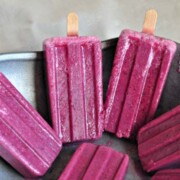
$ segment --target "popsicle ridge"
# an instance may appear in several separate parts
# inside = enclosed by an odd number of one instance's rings
[[[160,67],[162,63],[161,61],[161,57],[162,57],[164,52],[162,49],[161,43],[156,44],[155,42],[154,47],[157,48],[154,52],[154,54],[151,67],[150,66],[146,81],[145,86],[143,91],[139,109],[136,115],[137,122],[133,125],[133,130],[135,135],[136,134],[138,130],[142,125],[146,119],[147,115],[149,111],[150,107],[149,106],[153,103],[151,103],[153,99],[154,93],[155,89],[156,91],[156,86],[158,79]]]
[[[83,177],[85,179],[90,179],[94,178],[97,179],[101,179],[101,174],[106,172],[104,171],[110,161],[110,157],[112,156],[112,152],[111,151],[107,152],[106,153],[106,149],[102,146],[101,146],[97,148],[96,147],[96,151],[86,171]],[[100,162],[102,157],[104,158],[104,162],[101,164],[97,165],[97,162]],[[93,175],[92,173],[93,171]]]
[[[141,105],[136,118],[137,119],[137,123],[136,124],[135,123],[133,128],[134,134],[136,134],[138,130],[142,125],[146,123],[152,119],[156,111],[158,104],[160,98],[163,90],[168,73],[169,69],[170,69],[171,63],[170,58],[172,61],[176,48],[176,44],[168,40],[165,40],[161,38],[158,39],[160,39],[160,43],[155,43],[154,46],[157,50],[154,50],[154,58],[148,74],[148,75],[141,102]]]
[[[5,136],[4,138],[5,134],[1,134],[0,142],[5,145],[1,145],[0,147],[1,149],[0,156],[3,157],[8,162],[17,170],[22,174],[27,177],[38,177],[43,175],[47,170],[49,166],[50,165],[45,162],[44,164],[44,161],[40,161],[43,160],[37,156],[36,155],[37,154],[32,154],[35,156],[31,156],[31,158],[27,157],[22,157],[23,151],[26,151],[26,153],[32,153],[31,149],[28,149],[28,146],[24,146],[23,141],[21,141],[15,133],[12,133],[11,128],[9,132],[8,138],[10,138],[12,139],[11,143]],[[17,149],[12,147],[14,147],[14,141],[16,141],[19,146],[19,150],[17,152]],[[7,130],[8,130],[8,128],[7,123],[4,127],[2,122],[0,122],[1,127]],[[39,167],[36,170],[35,166],[35,162],[36,164],[37,162]],[[18,156],[16,158],[12,160],[12,155],[14,156]],[[31,161],[31,163],[28,162]],[[43,166],[43,170],[42,168]]]
[[[38,158],[44,162],[47,167],[48,167],[48,160],[42,157],[40,153],[35,150],[34,151],[32,147],[31,146],[33,145],[29,144],[29,142],[27,140],[22,137],[21,136],[21,135],[17,130],[12,128],[10,124],[9,124],[5,118],[6,117],[2,118],[4,117],[0,117],[1,123],[3,123],[5,127],[9,129],[9,131],[13,131],[12,132],[22,143],[23,144],[31,151],[32,151],[33,154]],[[19,118],[13,114],[17,114],[14,112],[10,114],[12,115],[11,116],[15,118]],[[6,103],[1,102],[1,101],[0,99],[1,105],[3,105],[4,108],[5,106],[8,107],[8,106],[4,104]],[[13,146],[9,146],[12,148],[13,148]],[[5,116],[8,115],[7,113]],[[5,143],[7,142],[5,141],[4,141]]]
[[[140,143],[144,143],[142,142],[146,141],[154,136],[156,136],[161,130],[161,132],[165,131],[169,128],[171,128],[178,125],[179,123],[180,114],[179,113],[180,105],[178,106],[170,111],[171,112],[166,113],[166,116],[162,115],[159,118],[158,116],[158,121],[156,121],[154,120],[148,123],[148,126],[145,126],[141,128],[138,134],[138,142]],[[141,133],[145,134],[143,135],[145,136],[140,136]],[[153,131],[153,134],[149,132],[152,131]]]
[[[125,171],[126,172],[128,165],[129,161],[129,157],[125,154],[121,162],[119,163],[119,167],[120,167],[115,174],[116,175],[112,178],[115,180],[123,179],[121,180],[123,180],[124,176]]]
[[[154,161],[151,160],[149,164],[146,164],[142,162],[142,164],[145,170],[148,172],[160,170],[171,168],[179,168],[180,166],[179,162],[180,156],[178,151],[173,152],[175,153],[171,153],[167,155],[167,156]]]
[[[70,179],[72,176],[75,180],[82,179],[87,169],[95,154],[97,150],[96,145],[92,144],[89,143],[87,147],[87,143],[84,143],[80,145],[73,155],[70,161],[65,168],[65,169],[61,175],[59,179],[60,180]],[[79,163],[79,162],[83,162],[84,163]],[[87,153],[84,153],[85,152]]]
[[[151,102],[151,104],[149,108],[149,111],[146,117],[146,122],[152,120],[158,105],[158,101],[160,98],[165,84],[166,80],[171,64],[173,58],[176,50],[176,44],[173,42],[169,40],[166,40],[162,39],[161,41],[162,45],[165,50],[164,50],[161,62],[160,71],[158,75],[158,78],[156,84],[156,88],[154,92],[153,98]]]
[[[114,69],[112,72],[106,97],[107,97],[105,104],[105,130],[107,126],[108,131],[113,132],[115,132],[118,124],[117,118],[119,118],[121,114],[123,103],[124,105],[125,96],[120,95],[126,93],[131,74],[127,73],[131,71],[133,67],[134,63],[135,62],[131,61],[133,58],[134,60],[136,49],[137,51],[138,35],[137,38],[137,42],[133,44],[132,45],[132,40],[128,38],[126,31],[122,31],[122,36],[119,37],[123,40],[118,41],[118,45],[119,47],[124,46],[124,48],[119,51],[116,50],[115,59],[122,59],[122,62],[121,60],[119,64],[118,61],[114,61]],[[128,48],[129,50],[131,46],[132,52],[128,52]],[[125,61],[123,60],[127,57],[129,60]],[[122,72],[124,75],[124,77],[121,76]],[[123,62],[124,64],[124,69],[123,66]],[[122,80],[125,79],[124,81]]]
[[[154,54],[152,50],[151,44],[144,44],[143,39],[142,37],[141,41],[138,46],[137,54],[134,60],[135,61],[130,80],[128,86],[124,103],[121,116],[120,118],[118,130],[115,134],[119,137],[129,137],[131,133],[132,126],[133,124],[136,120],[135,118],[138,111],[140,105],[140,101],[142,97],[143,89],[144,91],[145,84],[150,66],[153,59]],[[126,113],[130,110],[132,110],[128,113]],[[128,125],[127,122],[127,118],[128,120]],[[143,62],[143,58],[145,59]],[[144,51],[143,52],[143,53],[140,52]]]
[[[146,156],[149,154],[154,152],[162,148],[164,148],[168,146],[174,142],[179,140],[180,136],[178,133],[179,129],[180,129],[180,125],[176,126],[176,128],[170,128],[165,131],[164,131],[148,140],[145,142],[140,144],[139,147],[141,149],[145,151],[142,154],[141,152],[141,157]],[[155,146],[153,146],[147,150],[147,146],[146,142],[147,143],[154,145]],[[160,144],[158,144],[157,140],[160,139],[162,140],[162,143]]]

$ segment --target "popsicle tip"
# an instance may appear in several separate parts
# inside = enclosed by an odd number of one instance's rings
[[[68,14],[67,19],[67,36],[78,36],[78,15],[74,12],[72,12]]]
[[[158,14],[156,10],[154,9],[150,9],[146,11],[145,17],[144,21],[143,28],[142,32],[149,34],[155,35],[154,34],[154,33],[156,26]]]

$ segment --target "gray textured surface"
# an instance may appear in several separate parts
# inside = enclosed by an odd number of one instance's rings
[[[94,35],[99,36],[102,40],[117,37],[123,28],[129,28],[135,30],[141,31],[145,11],[150,8],[154,8],[158,10],[159,16],[156,31],[156,35],[162,36],[180,42],[180,1],[178,0],[153,0],[149,1],[145,0],[97,0],[95,1],[89,0],[30,0],[32,1],[25,0],[0,0],[0,51],[3,52],[38,50],[42,50],[42,42],[45,38],[53,36],[66,36],[66,16],[71,11],[76,11],[79,16],[80,35]]]
[[[90,0],[38,0],[40,1],[33,0],[29,1],[25,0],[13,0],[9,1],[5,0],[0,0],[0,53],[4,52],[21,51],[42,50],[42,41],[48,37],[57,36],[66,36],[66,15],[71,11],[76,11],[79,16],[80,35],[92,35],[99,36],[102,40],[117,37],[123,28],[129,28],[134,30],[141,31],[145,11],[150,8],[154,8],[158,10],[159,16],[156,31],[156,35],[168,38],[180,42],[180,26],[179,22],[180,14],[180,0],[153,0],[149,1],[145,0],[98,0],[94,1]],[[20,61],[21,55],[16,60],[10,61],[0,62],[0,68],[29,101],[36,107],[43,117],[47,119],[47,111],[44,100],[39,101],[39,97],[45,96],[43,90],[36,91],[43,86],[39,80],[43,79],[42,66],[40,62],[35,63],[32,59],[36,58],[35,56],[31,59],[23,58],[27,60]],[[136,149],[133,144],[130,144],[126,141],[118,139],[108,134],[104,134],[103,139],[96,142],[105,144],[128,153],[131,157],[131,165],[126,179],[145,179],[142,171],[138,169],[139,165],[138,162]],[[44,179],[55,179],[62,170],[68,159],[74,151],[76,144],[71,146],[73,147],[66,146],[57,160],[54,166],[55,168],[50,170]],[[1,159],[0,160],[0,179],[4,180],[15,179],[21,179],[20,175],[18,174]],[[165,104],[169,104],[165,94],[163,96],[165,110],[167,106]],[[168,85],[167,89],[170,94],[171,92]],[[3,60],[2,54],[0,57]]]

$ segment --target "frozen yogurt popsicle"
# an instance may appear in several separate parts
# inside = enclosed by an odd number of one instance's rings
[[[169,179],[175,180],[179,180],[180,178],[180,169],[168,169],[166,170],[162,170],[157,172],[151,179],[152,180],[171,180]]]
[[[119,137],[123,137],[128,138],[136,133],[139,128],[148,121],[151,120],[157,108],[160,98],[165,82],[171,63],[173,57],[176,49],[175,43],[169,40],[163,39],[165,38],[156,37],[149,33],[149,30],[143,31],[142,33],[129,30],[124,30],[121,34],[117,45],[113,68],[107,92],[106,100],[105,105],[105,130],[114,133]],[[146,13],[151,15],[153,10],[151,10]]]
[[[25,99],[15,88],[4,75],[0,72],[0,156],[8,162],[12,166],[24,176],[33,178],[43,176],[49,168],[53,162],[60,151],[61,147],[61,142],[59,138],[52,129],[37,112]]]
[[[175,180],[179,180],[180,178],[180,169],[168,169],[166,170],[162,170],[157,172],[151,179],[152,180],[171,180],[169,179]]]
[[[138,134],[138,152],[143,168],[148,172],[153,171],[170,168],[180,168],[180,105],[168,112],[162,115],[156,119],[150,122],[140,129],[139,133]]]
[[[63,142],[70,142],[89,139],[95,139],[101,136],[102,132],[102,120],[101,118],[103,110],[102,93],[102,66],[101,43],[99,39],[95,37],[87,37],[77,36],[74,31],[67,37],[59,37],[47,39],[44,43],[44,47],[46,58],[46,67],[48,88],[48,92],[52,122],[54,130],[58,133],[59,137],[61,137]],[[76,16],[73,14],[68,15],[71,16],[76,19]]]
[[[112,179],[117,180],[123,180],[128,166],[129,158],[126,154],[123,154],[105,146],[98,146],[93,144],[87,143],[82,143],[76,151],[66,167],[59,178],[59,180],[66,180],[70,179],[77,180],[81,179],[86,180],[94,179],[95,180],[105,180],[103,179],[110,180]]]

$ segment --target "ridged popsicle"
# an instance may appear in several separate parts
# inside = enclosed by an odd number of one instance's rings
[[[98,180],[112,180],[110,179],[119,180],[123,180],[125,176],[126,172],[128,166],[129,158],[126,154],[123,154],[105,146],[98,146],[94,144],[87,143],[83,143],[85,144],[80,145],[59,178],[59,180],[66,180],[70,179],[77,180],[83,179],[84,180],[91,180],[89,179]]]
[[[46,58],[46,68],[48,89],[48,93],[50,105],[51,116],[54,130],[58,133],[59,137],[61,137],[63,142],[70,142],[83,140],[90,139],[96,139],[100,137],[102,133],[103,127],[102,112],[103,114],[102,89],[102,62],[101,43],[99,39],[95,37],[89,37],[74,36],[68,37],[50,38],[44,42],[44,47]]]
[[[47,171],[59,153],[61,149],[61,141],[52,129],[38,113],[25,99],[9,81],[1,72],[0,74],[0,156],[4,159],[10,164],[25,177],[33,178],[43,176]]]
[[[148,121],[152,119],[157,108],[166,79],[176,48],[175,42],[144,33],[141,33],[130,30],[124,30],[121,34],[117,45],[115,57],[113,67],[107,92],[105,106],[105,130],[114,133],[119,137],[123,137],[128,138],[131,136],[135,135],[139,128],[143,125]]]
[[[180,178],[180,169],[169,169],[165,170],[162,170],[157,172],[151,179],[152,180],[179,180]]]
[[[177,107],[155,119],[140,129],[139,133],[138,134],[138,152],[143,168],[148,172],[153,171],[170,168],[180,168],[180,105]]]

